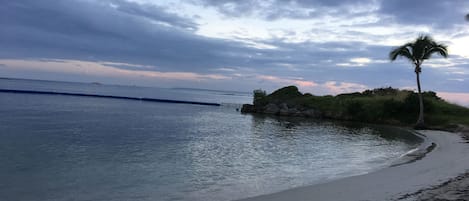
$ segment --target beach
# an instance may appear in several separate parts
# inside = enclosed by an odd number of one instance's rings
[[[414,156],[416,160],[402,161],[397,161],[399,165],[386,168],[368,174],[350,177],[326,183],[292,189],[272,194],[258,196],[241,200],[244,201],[282,201],[287,200],[291,201],[320,200],[348,201],[359,200],[466,200],[468,192],[467,188],[469,181],[467,172],[469,161],[469,147],[466,142],[461,133],[453,133],[441,131],[426,130],[424,131],[417,131],[426,139],[418,149],[408,155],[409,158]]]

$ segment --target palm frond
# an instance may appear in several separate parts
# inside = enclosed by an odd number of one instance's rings
[[[406,58],[412,61],[413,61],[413,57],[410,50],[408,44],[401,46],[394,49],[390,52],[389,57],[391,61],[392,61],[396,60],[398,56],[401,56]]]
[[[425,54],[423,59],[429,59],[433,53],[437,53],[445,58],[447,58],[448,54],[447,47],[445,45],[437,44],[435,42],[435,46],[432,46]]]
[[[412,61],[416,65],[421,65],[423,61],[430,58],[432,54],[436,53],[446,58],[448,56],[447,47],[434,41],[430,36],[426,35],[420,35],[415,41],[411,42],[392,50],[389,55],[390,60],[393,61],[399,57],[404,57]]]
[[[415,58],[419,60],[423,60],[427,51],[428,51],[433,41],[431,38],[432,37],[422,35],[418,37],[412,45],[412,53]]]

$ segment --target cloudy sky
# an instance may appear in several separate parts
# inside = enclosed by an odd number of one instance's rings
[[[15,0],[0,0],[0,77],[7,77],[39,79],[166,87],[189,87],[244,91],[260,88],[270,91],[284,85],[297,85],[303,91],[320,95],[359,91],[369,88],[390,86],[409,89],[416,89],[415,76],[411,65],[407,60],[388,61],[388,53],[392,48],[413,40],[420,34],[431,34],[435,40],[448,45],[450,57],[446,59],[435,56],[423,65],[422,84],[424,90],[433,90],[452,100],[469,102],[469,22],[463,18],[469,11],[469,1],[465,0],[253,0]]]

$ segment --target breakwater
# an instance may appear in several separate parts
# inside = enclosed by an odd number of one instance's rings
[[[33,94],[54,95],[61,95],[74,96],[87,97],[108,98],[116,99],[135,100],[139,101],[156,102],[170,103],[183,104],[205,105],[210,106],[221,106],[221,104],[217,103],[202,102],[194,101],[175,100],[169,99],[145,98],[147,97],[130,97],[124,96],[106,95],[92,94],[76,93],[64,92],[44,91],[22,90],[4,89],[0,89],[0,92],[7,93],[14,93]]]

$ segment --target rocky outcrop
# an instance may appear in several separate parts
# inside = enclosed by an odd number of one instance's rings
[[[322,116],[322,113],[317,110],[311,109],[307,109],[309,110],[306,110],[302,112],[305,115],[303,116],[310,117],[318,117]]]
[[[271,103],[268,104],[262,107],[250,104],[244,104],[241,109],[242,114],[243,113],[255,113],[268,114],[282,116],[308,117],[319,118],[323,117],[323,113],[318,110],[312,109],[307,109],[295,106],[289,106],[288,104],[284,103],[277,104]]]
[[[283,116],[308,117],[319,118],[323,117],[323,113],[316,109],[311,108],[307,108],[299,104],[298,104],[293,100],[297,99],[301,99],[304,95],[298,91],[298,88],[294,86],[289,86],[278,90],[269,95],[264,97],[260,97],[257,101],[254,101],[255,105],[248,104],[244,104],[241,109],[241,113],[258,113],[274,115]]]
[[[257,111],[256,112],[256,107],[254,105],[250,104],[243,104],[241,109],[241,113],[256,113]]]
[[[267,105],[263,108],[262,112],[263,110],[263,113],[268,114],[277,114],[279,111],[279,107],[276,105],[272,103],[271,103]]]
[[[285,115],[289,114],[289,109],[287,104],[285,103],[283,103],[279,105],[279,109],[280,107],[278,114],[281,115]]]

